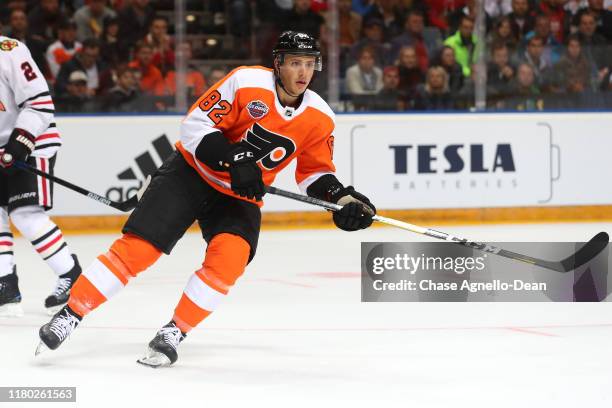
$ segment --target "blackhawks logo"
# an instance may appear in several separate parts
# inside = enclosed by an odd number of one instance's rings
[[[10,51],[18,46],[18,42],[14,40],[8,40],[8,39],[1,42],[0,43],[0,50],[5,51]]]

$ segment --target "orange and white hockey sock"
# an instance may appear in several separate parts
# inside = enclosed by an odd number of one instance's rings
[[[99,256],[85,269],[72,288],[68,306],[75,312],[82,317],[98,307],[117,293],[127,285],[129,279],[151,266],[161,255],[161,251],[145,240],[134,235],[126,234],[114,242],[108,252]]]
[[[61,231],[52,221],[41,206],[26,206],[17,208],[10,213],[10,217],[14,225],[21,233],[26,238],[31,242],[33,247],[54,272],[58,276],[67,273],[73,268],[75,263],[73,258]]]
[[[225,297],[235,282],[243,273],[249,259],[250,251],[250,245],[242,237],[227,233],[223,233],[214,237],[208,245],[207,252],[202,267],[192,275],[186,286],[179,302],[175,309],[173,319],[177,326],[183,333],[187,333],[213,312]]]

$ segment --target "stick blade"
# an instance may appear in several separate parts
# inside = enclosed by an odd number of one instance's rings
[[[560,262],[563,271],[568,272],[574,270],[590,261],[594,258],[606,248],[609,242],[609,235],[605,232],[602,231],[596,235],[575,253]]]

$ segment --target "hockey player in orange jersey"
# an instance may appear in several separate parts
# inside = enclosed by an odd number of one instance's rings
[[[168,324],[161,328],[149,344],[146,355],[138,362],[155,367],[173,364],[177,359],[177,347],[189,332],[215,310],[255,255],[260,228],[262,199],[266,185],[272,184],[276,175],[293,160],[297,159],[296,182],[308,195],[343,205],[342,209],[333,214],[334,223],[343,230],[352,231],[369,227],[376,210],[367,198],[350,187],[343,186],[334,175],[335,169],[332,161],[334,114],[326,103],[314,92],[308,89],[315,71],[321,71],[321,55],[316,39],[304,33],[286,32],[281,35],[273,52],[274,69],[255,66],[237,68],[210,89],[196,102],[182,122],[177,150],[158,170],[123,229],[123,236],[117,240],[85,270],[74,286],[67,306],[39,330],[41,342],[37,353],[45,348],[56,349],[72,332],[84,317],[123,288],[129,280],[152,265],[164,253],[168,254],[190,225],[197,220],[208,245],[202,267],[191,276]]]

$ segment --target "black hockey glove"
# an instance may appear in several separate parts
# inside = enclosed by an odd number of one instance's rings
[[[0,158],[0,165],[5,168],[9,168],[13,165],[15,160],[25,161],[33,151],[35,146],[35,137],[31,134],[23,129],[15,128],[11,134],[7,143],[4,148],[4,152]]]
[[[254,155],[248,144],[241,142],[234,145],[227,155],[224,164],[229,170],[231,181],[231,190],[239,196],[260,201],[265,193],[265,187],[262,178],[262,172],[255,160]]]
[[[341,229],[347,231],[354,231],[368,228],[373,222],[372,218],[376,213],[376,208],[366,196],[357,192],[352,186],[344,187],[339,186],[335,190],[327,192],[329,200],[342,206],[342,209],[333,213],[333,220],[336,226]]]

